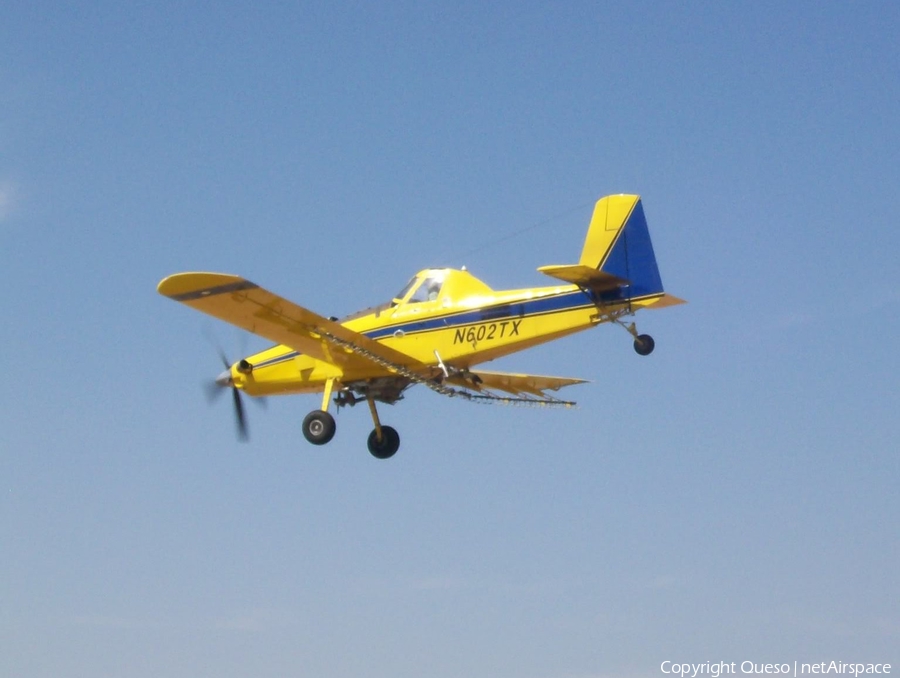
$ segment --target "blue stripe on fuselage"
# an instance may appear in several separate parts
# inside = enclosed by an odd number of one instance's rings
[[[455,328],[486,322],[493,322],[567,311],[594,306],[590,295],[579,289],[570,292],[534,299],[503,303],[470,311],[452,312],[446,315],[420,320],[413,320],[403,323],[361,332],[366,337],[377,340],[389,337],[398,332],[408,334]],[[303,354],[297,351],[292,351],[253,365],[255,369],[266,367],[291,359]]]
[[[270,366],[282,362],[289,360],[301,354],[297,351],[292,350],[287,353],[269,359],[253,365],[253,369],[257,369]]]
[[[362,333],[373,339],[380,339],[401,332],[405,334],[424,332],[442,329],[448,329],[485,322],[518,318],[570,310],[594,305],[589,295],[579,289],[571,292],[541,298],[508,303],[503,303],[471,311],[458,312],[427,319],[413,321],[372,330]]]

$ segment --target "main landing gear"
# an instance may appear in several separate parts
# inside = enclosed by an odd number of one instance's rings
[[[326,384],[323,400],[322,409],[310,412],[304,419],[302,425],[302,431],[305,438],[311,443],[317,445],[323,445],[329,442],[334,436],[336,429],[336,424],[333,416],[327,412],[330,397],[333,385],[333,380],[329,380]],[[380,423],[374,399],[370,394],[366,397],[375,427],[369,435],[367,442],[368,449],[372,455],[378,459],[387,459],[391,457],[398,451],[400,444],[400,436],[394,428]]]
[[[368,437],[367,444],[369,450],[372,455],[379,459],[387,459],[394,455],[399,448],[400,442],[400,438],[398,432],[393,428],[389,426],[382,426],[380,422],[373,397],[367,394],[367,400],[375,427]]]
[[[389,426],[380,426],[381,438],[379,441],[378,428],[374,429],[368,436],[367,445],[371,454],[378,459],[387,459],[394,455],[399,448],[400,442],[400,438],[398,432],[393,428]]]
[[[316,410],[309,413],[304,419],[302,426],[303,436],[311,443],[317,445],[323,445],[329,442],[334,436],[336,429],[336,423],[333,416],[326,411],[320,410]]]

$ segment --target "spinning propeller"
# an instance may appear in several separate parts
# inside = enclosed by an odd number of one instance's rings
[[[231,365],[224,352],[218,348],[218,354],[226,370],[220,374],[214,381],[210,383],[207,389],[208,398],[211,402],[217,399],[221,394],[223,388],[231,388],[232,392],[238,439],[246,442],[249,438],[247,426],[242,399],[240,391],[234,383],[231,374]]]

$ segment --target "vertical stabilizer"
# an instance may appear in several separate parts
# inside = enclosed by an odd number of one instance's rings
[[[595,220],[602,207],[602,203],[607,202],[604,237],[612,231],[613,235],[602,257],[596,265],[601,272],[629,281],[629,286],[622,290],[623,298],[634,299],[663,293],[663,287],[640,197],[636,196],[610,196],[599,201],[595,210]],[[593,245],[589,243],[594,226],[593,219],[585,247],[585,253]]]
[[[665,299],[669,305],[683,301],[665,294],[653,249],[640,195],[614,195],[601,198],[596,204],[578,265],[543,266],[537,269],[545,274],[594,291],[602,303],[638,302],[643,306],[661,303]]]
[[[605,260],[617,238],[620,231],[640,199],[638,195],[615,195],[601,198],[595,205],[579,264],[595,269],[600,269],[601,263]]]

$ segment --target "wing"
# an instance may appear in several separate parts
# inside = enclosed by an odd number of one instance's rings
[[[337,366],[345,373],[364,373],[368,376],[391,375],[399,368],[418,374],[429,374],[431,368],[408,355],[385,346],[363,335],[282,298],[238,276],[215,273],[179,273],[163,279],[158,286],[158,292],[167,297],[279,344],[284,345],[318,360]]]
[[[574,402],[557,399],[548,393],[567,386],[585,383],[584,379],[484,371],[468,371],[450,375],[446,382],[477,393],[476,398],[481,397],[503,401],[550,404],[557,404],[571,406]],[[511,394],[512,398],[496,395],[491,391],[500,391]]]

